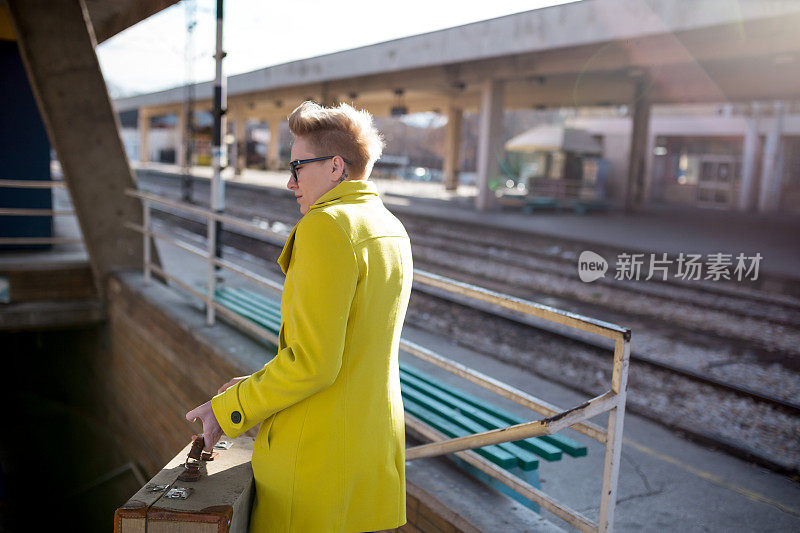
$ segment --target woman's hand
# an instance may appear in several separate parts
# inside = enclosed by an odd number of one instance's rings
[[[186,413],[186,419],[193,423],[197,418],[201,419],[203,425],[204,451],[208,452],[212,452],[215,444],[219,441],[223,434],[223,432],[213,412],[211,400]],[[197,436],[193,436],[193,442]]]
[[[226,390],[240,381],[250,377],[249,375],[247,376],[236,377],[231,380],[218,389],[218,390],[217,394],[220,394]]]

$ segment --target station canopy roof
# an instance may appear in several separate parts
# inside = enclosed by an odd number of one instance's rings
[[[562,151],[598,155],[602,154],[602,145],[586,130],[571,128],[556,124],[545,124],[528,130],[510,139],[505,145],[505,150],[513,152],[523,152]]]
[[[90,18],[98,44],[145,19],[178,2],[178,0],[84,0]]]
[[[501,94],[503,109],[526,109],[628,105],[643,98],[650,104],[668,104],[733,102],[748,106],[751,101],[796,100],[800,86],[800,0],[585,0],[534,10],[275,65],[228,77],[227,93],[230,112],[268,120],[285,118],[298,103],[309,98],[325,103],[350,102],[379,116],[389,115],[399,104],[410,113],[456,108],[471,112],[481,109],[490,84]],[[115,100],[116,110],[145,109],[151,114],[181,112],[186,90],[181,86],[161,91]],[[213,95],[213,80],[194,84],[196,105],[210,109]],[[146,0],[152,10],[157,0]],[[115,2],[100,2],[108,8]]]

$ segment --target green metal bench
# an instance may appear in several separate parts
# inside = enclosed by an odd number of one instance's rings
[[[535,197],[528,197],[525,201],[523,211],[527,214],[531,214],[536,211],[545,210],[560,210],[561,205],[558,199],[554,197],[537,196]]]
[[[571,202],[571,206],[575,213],[580,214],[584,214],[591,211],[607,212],[611,206],[606,201],[600,200],[575,200]]]
[[[400,362],[401,391],[405,410],[437,430],[450,437],[458,437],[527,422],[522,418],[430,376],[409,364]],[[577,458],[587,454],[586,448],[577,442],[561,435],[549,435],[477,448],[475,452],[500,467],[516,475],[534,487],[541,488],[538,470],[540,459],[550,462],[560,460],[563,453]],[[214,300],[232,311],[277,334],[280,326],[280,303],[246,289],[222,288],[216,291]],[[450,456],[457,465],[477,478],[526,506],[538,512],[539,507],[509,487],[455,456]]]
[[[400,363],[400,374],[405,410],[450,437],[457,437],[523,423],[527,420],[441,381],[406,363]],[[535,488],[541,488],[538,470],[539,458],[551,463],[560,460],[563,453],[573,457],[586,456],[587,448],[570,438],[559,435],[548,435],[495,445],[512,456],[511,461],[507,458],[497,459],[487,453],[492,446],[476,449],[476,453],[523,479]],[[483,472],[456,457],[451,457],[461,467],[488,484],[526,506],[538,512],[540,508],[527,499]],[[420,403],[425,407],[424,412],[419,409]],[[447,423],[442,424],[441,418]],[[424,396],[424,403],[420,396]]]

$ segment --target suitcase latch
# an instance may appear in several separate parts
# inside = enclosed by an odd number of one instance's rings
[[[177,487],[169,490],[165,495],[166,498],[175,499],[185,500],[189,497],[193,490],[194,489],[182,487]]]

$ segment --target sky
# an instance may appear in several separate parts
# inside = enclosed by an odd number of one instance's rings
[[[567,3],[574,0],[494,0],[490,2],[463,2],[424,0],[407,0],[403,2],[383,2],[376,0],[342,0],[335,2],[316,0],[296,0],[289,2],[270,2],[263,0],[226,0],[223,39],[225,52],[224,73],[228,76],[273,65],[475,22],[538,8]],[[214,79],[214,65],[216,0],[183,0],[177,4],[164,10],[100,44],[97,49],[100,65],[113,97],[147,93],[182,85],[189,79],[198,82]],[[185,61],[187,34],[187,2],[194,3],[197,23],[193,32],[192,61]],[[187,72],[186,64],[191,65],[191,74]]]

